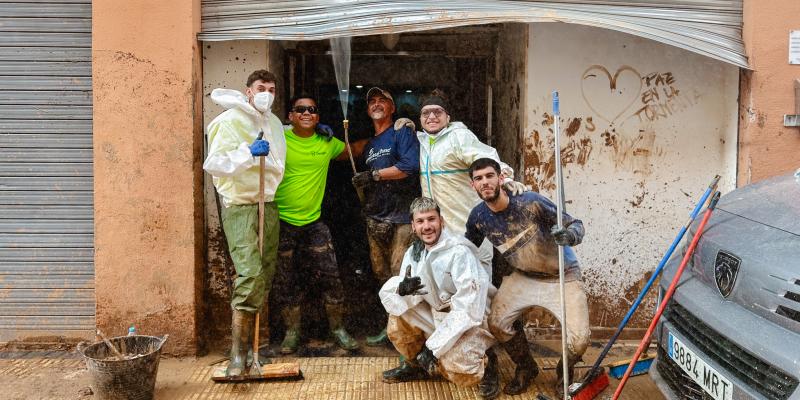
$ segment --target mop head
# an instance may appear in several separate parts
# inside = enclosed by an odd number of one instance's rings
[[[252,374],[230,377],[226,375],[226,367],[217,368],[212,375],[212,381],[217,382],[224,383],[228,382],[233,383],[246,381],[283,380],[300,380],[304,379],[298,363],[273,363],[261,366],[261,374],[256,375]]]

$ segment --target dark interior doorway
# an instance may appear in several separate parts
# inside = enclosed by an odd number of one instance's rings
[[[464,122],[482,140],[486,142],[489,110],[487,83],[494,72],[494,51],[492,43],[496,43],[496,27],[485,26],[402,35],[394,48],[388,50],[379,36],[352,38],[352,51],[348,108],[351,142],[374,135],[371,121],[366,112],[366,93],[373,85],[388,90],[393,94],[397,110],[395,118],[406,117],[419,124],[419,98],[437,87],[450,97],[452,120]],[[332,232],[337,259],[348,298],[349,330],[360,338],[378,332],[385,324],[384,312],[377,295],[379,287],[372,275],[366,231],[357,197],[350,182],[353,173],[349,162],[333,162],[329,172],[322,217]],[[298,42],[296,48],[285,50],[284,57],[286,100],[303,93],[316,97],[321,110],[320,121],[331,126],[339,138],[343,139],[343,116],[328,41]],[[327,335],[327,325],[318,296],[310,295],[304,311],[304,329],[309,336],[321,338]],[[272,343],[279,343],[283,332],[278,312],[270,312]],[[357,160],[357,168],[364,171],[365,165]]]

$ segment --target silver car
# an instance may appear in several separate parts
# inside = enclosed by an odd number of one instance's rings
[[[800,399],[798,384],[800,377],[800,169],[797,176],[789,175],[771,179],[737,189],[722,197],[707,226],[656,331],[657,357],[649,372],[660,389],[668,399],[713,399],[722,400],[745,399]],[[683,257],[683,252],[676,252],[665,268],[659,288],[659,300],[666,291]],[[690,241],[701,218],[699,216],[684,241]]]

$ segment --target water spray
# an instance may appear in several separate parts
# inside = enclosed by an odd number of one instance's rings
[[[351,37],[337,37],[330,39],[331,51],[335,75],[337,83],[340,102],[343,114],[344,139],[350,160],[353,173],[357,173],[353,155],[349,140],[349,121],[347,118],[347,112],[349,101],[349,78],[351,55]]]

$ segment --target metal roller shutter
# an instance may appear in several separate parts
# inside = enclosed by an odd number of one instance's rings
[[[58,336],[87,337],[95,328],[95,310],[93,248],[92,94],[91,89],[91,0],[19,0],[0,4],[0,342],[29,338]]]
[[[357,36],[436,29],[460,26],[510,22],[564,22],[593,26],[620,31],[665,43],[743,67],[748,67],[741,35],[742,17],[742,0],[457,0],[424,1],[420,0],[390,2],[373,0],[308,0],[292,1],[270,0],[202,0],[202,31],[198,38],[206,41],[245,39],[296,40],[312,40],[343,36]]]

